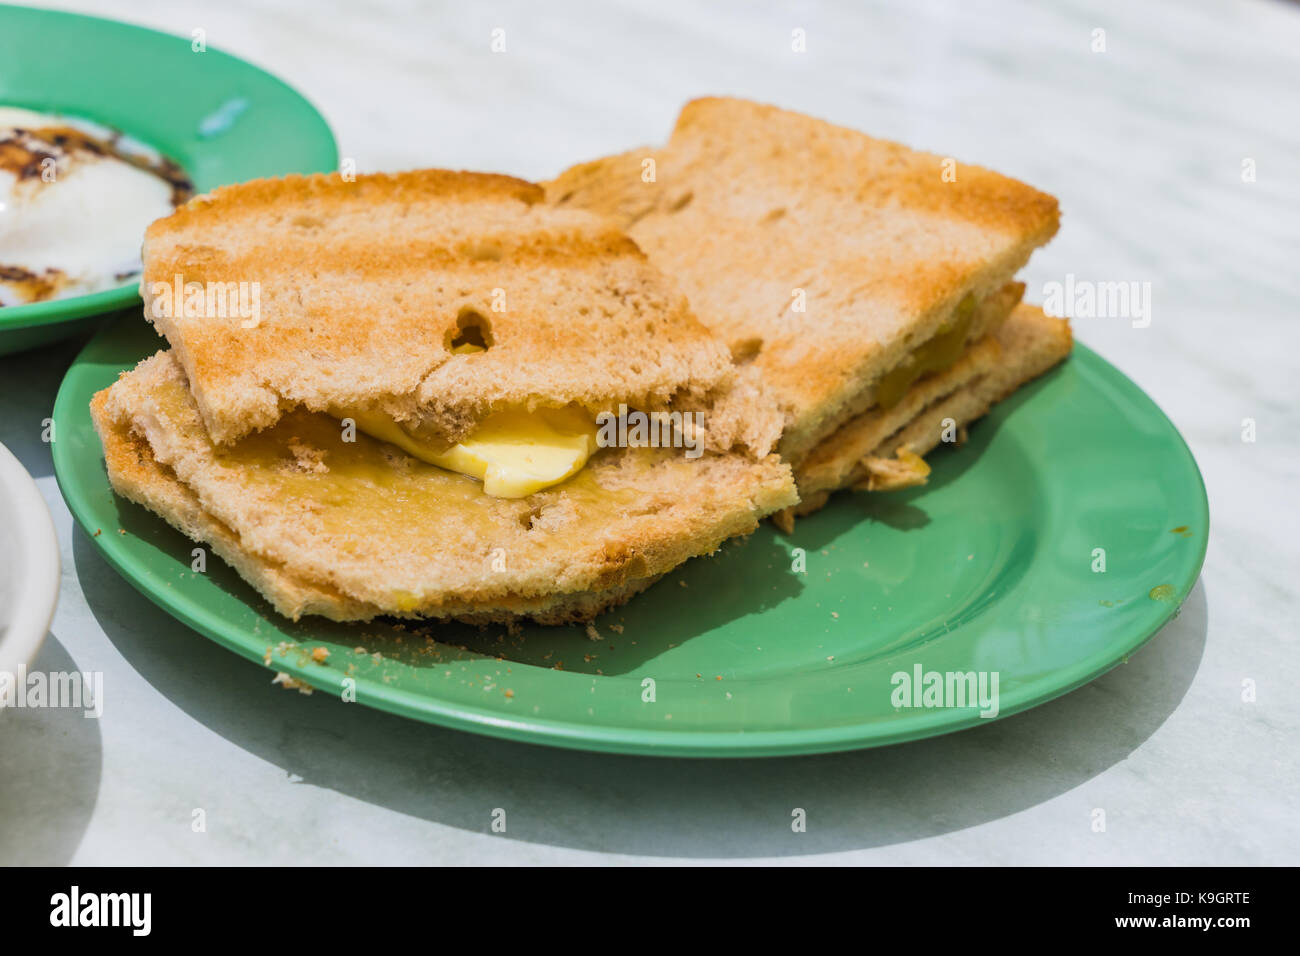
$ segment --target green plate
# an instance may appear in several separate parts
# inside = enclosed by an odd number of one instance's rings
[[[161,344],[141,317],[123,317],[95,336],[72,366],[56,398],[54,467],[67,504],[100,552],[137,588],[178,619],[237,653],[301,680],[328,694],[354,694],[358,702],[429,722],[520,740],[592,750],[668,755],[741,756],[812,753],[893,743],[979,725],[979,706],[897,706],[895,674],[964,673],[998,675],[998,715],[1004,716],[1052,699],[1103,673],[1151,637],[1176,611],[1196,580],[1206,549],[1209,510],[1198,469],[1182,438],[1156,406],[1124,376],[1082,345],[1066,365],[1018,393],[973,428],[964,448],[937,452],[929,486],[891,495],[841,495],[785,538],[766,525],[747,540],[730,542],[711,558],[694,560],[595,624],[595,641],[580,627],[477,630],[463,626],[336,625],[319,619],[288,623],[215,557],[204,574],[191,571],[192,542],[110,490],[87,406],[92,395]],[[323,664],[308,653],[321,645],[330,652]]]
[[[198,192],[257,177],[335,169],[338,161],[334,140],[324,120],[304,98],[281,81],[242,60],[209,48],[203,53],[193,51],[194,38],[172,36],[123,23],[86,16],[0,5],[0,104],[85,118],[120,130],[177,161],[188,172]],[[121,286],[82,296],[0,309],[0,356],[55,341],[92,327],[98,316],[139,303],[137,279]]]

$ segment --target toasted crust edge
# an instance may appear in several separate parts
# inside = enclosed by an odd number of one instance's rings
[[[885,480],[881,476],[905,471],[891,464],[902,458],[926,455],[942,441],[945,419],[951,419],[963,433],[966,426],[986,414],[992,406],[1063,361],[1073,349],[1073,335],[1068,321],[1048,316],[1037,306],[1021,305],[995,334],[973,346],[956,367],[916,383],[900,405],[912,414],[892,422],[890,414],[870,411],[846,423],[814,453],[815,468],[795,469],[802,502],[771,517],[776,526],[787,533],[793,530],[795,517],[810,514],[825,506],[833,492],[844,489],[887,491],[925,483],[928,465],[922,473],[913,468],[906,480]],[[885,438],[876,443],[868,436],[881,430],[881,422],[887,422]]]

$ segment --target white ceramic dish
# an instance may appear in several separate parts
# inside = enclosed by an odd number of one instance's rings
[[[0,444],[0,674],[14,674],[30,665],[44,641],[57,601],[60,573],[59,549],[51,516],[33,479],[9,450]]]

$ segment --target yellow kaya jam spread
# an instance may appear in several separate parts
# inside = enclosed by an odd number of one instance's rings
[[[954,364],[963,353],[977,302],[970,292],[961,301],[953,313],[932,338],[918,347],[897,366],[881,377],[876,386],[876,400],[879,407],[887,409],[897,404],[913,384],[923,375],[943,370]]]
[[[923,478],[930,474],[931,468],[923,458],[908,448],[900,448],[896,453],[896,460],[908,469]]]
[[[484,494],[501,498],[521,498],[565,481],[580,470],[597,448],[597,426],[586,412],[575,408],[499,411],[485,418],[469,437],[454,445],[439,444],[417,436],[384,413],[358,408],[332,408],[329,413],[337,419],[352,419],[358,429],[376,439],[391,443],[416,458],[445,469],[480,480]],[[466,343],[451,350],[457,355],[482,351],[482,347]]]

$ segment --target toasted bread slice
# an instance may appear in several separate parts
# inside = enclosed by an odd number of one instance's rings
[[[1068,321],[1048,316],[1037,306],[1020,305],[998,331],[970,348],[953,367],[917,382],[900,402],[888,409],[874,409],[851,420],[820,445],[795,469],[802,502],[775,518],[778,525],[789,530],[794,516],[808,514],[823,506],[832,492],[839,489],[888,490],[924,483],[929,470],[919,459],[943,441],[959,440],[968,424],[987,413],[991,406],[1063,360],[1073,347]]]
[[[458,441],[485,416],[503,408],[561,407],[573,403],[598,413],[624,403],[643,410],[707,406],[734,374],[727,350],[691,313],[684,296],[616,226],[588,212],[550,208],[537,185],[502,176],[432,170],[411,173],[364,175],[347,182],[337,174],[252,181],[197,197],[148,229],[143,250],[146,312],[171,344],[185,371],[208,433],[221,445],[273,424],[294,408],[373,407],[442,441]],[[487,348],[474,354],[452,353],[464,341]],[[224,291],[243,295],[236,310]]]
[[[671,449],[612,448],[599,451],[579,474],[560,486],[520,499],[491,498],[473,481],[410,458],[396,448],[358,434],[355,442],[343,441],[336,420],[300,409],[286,414],[273,426],[231,445],[217,445],[209,436],[180,366],[170,352],[160,352],[95,396],[91,411],[105,447],[108,474],[117,492],[152,509],[191,537],[208,542],[283,613],[291,617],[316,613],[340,620],[364,620],[383,613],[412,617],[450,617],[476,622],[528,616],[546,623],[586,618],[646,587],[660,575],[693,556],[711,552],[725,539],[751,532],[762,517],[798,501],[789,468],[773,454],[757,460],[743,454],[706,454],[694,461]]]
[[[341,622],[366,620],[389,613],[379,607],[354,600],[337,589],[302,578],[280,564],[261,557],[244,548],[235,532],[205,511],[194,493],[154,459],[151,447],[124,422],[104,417],[103,406],[108,394],[101,392],[92,406],[103,441],[108,472],[115,492],[155,513],[190,538],[208,545],[283,615],[297,621],[304,615],[317,615]],[[506,622],[524,616],[549,625],[585,620],[626,601],[658,578],[634,579],[608,591],[514,601],[507,608],[481,609],[468,605],[456,616],[472,623]]]
[[[736,99],[709,98],[686,105],[665,148],[641,149],[574,167],[546,185],[548,200],[558,208],[586,208],[613,217],[661,269],[679,281],[699,318],[725,339],[735,354],[753,363],[784,412],[785,426],[779,451],[795,465],[844,423],[872,405],[874,385],[972,304],[994,299],[967,340],[973,343],[1010,309],[1004,295],[1013,275],[1059,227],[1057,200],[1013,179],[785,110]]]

